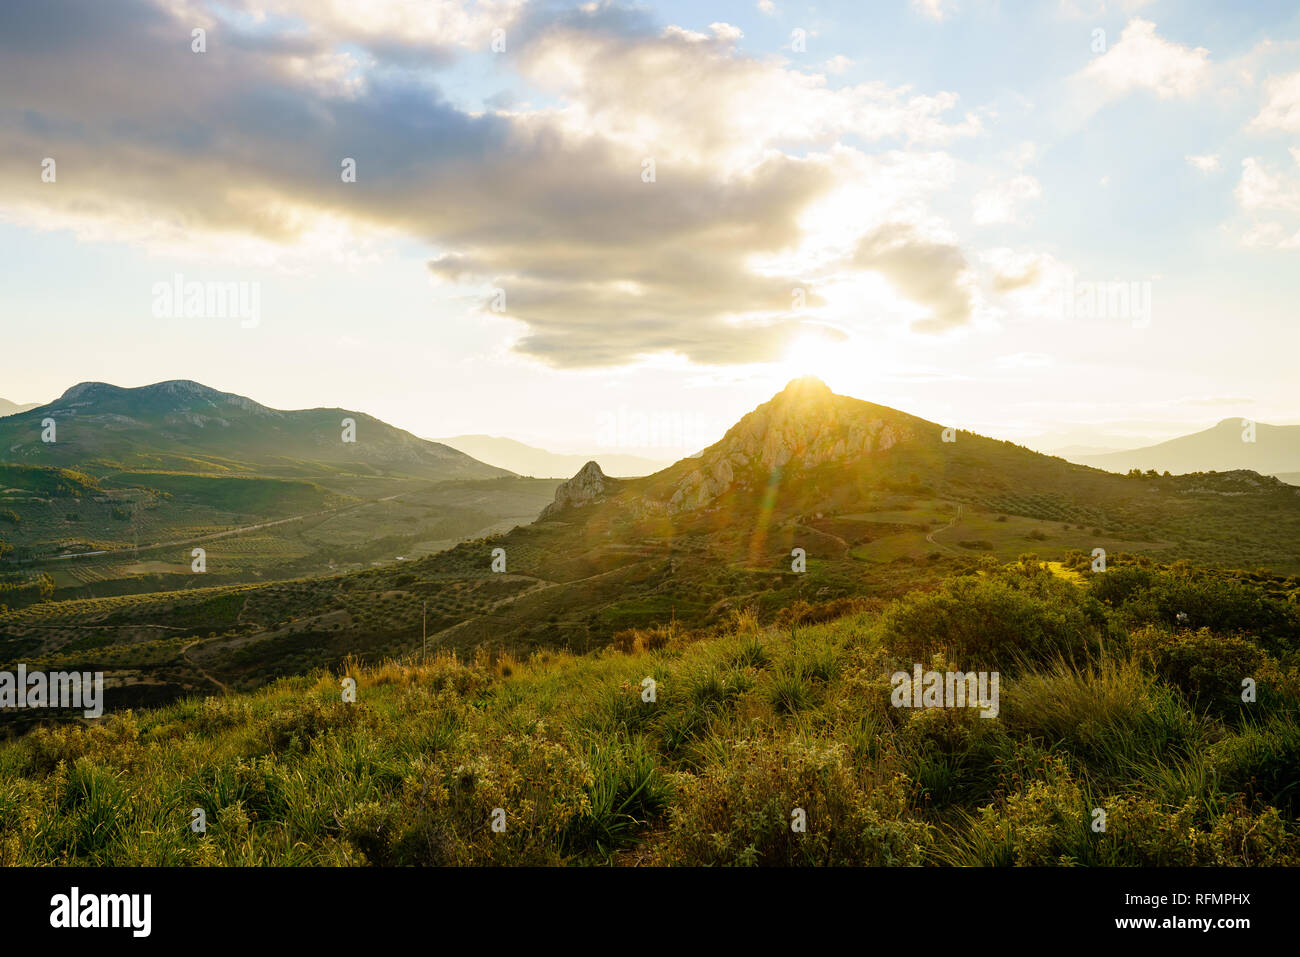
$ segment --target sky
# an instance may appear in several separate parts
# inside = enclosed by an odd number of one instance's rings
[[[298,0],[18,0],[0,5],[0,398],[44,402],[86,379],[130,386],[187,378],[279,408],[338,407],[365,411],[424,437],[492,433],[565,452],[628,451],[667,460],[700,449],[796,375],[816,374],[837,392],[1035,447],[1129,447],[1208,427],[1225,417],[1296,423],[1300,241],[1300,9],[1293,2],[1212,3],[1133,0],[593,3]]]

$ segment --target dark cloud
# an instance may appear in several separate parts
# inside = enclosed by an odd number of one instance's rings
[[[190,23],[142,0],[54,0],[38,4],[0,4],[0,198],[11,204],[122,224],[165,222],[198,233],[226,233],[292,243],[304,229],[305,213],[329,214],[422,238],[447,255],[431,259],[428,269],[439,278],[490,284],[507,290],[507,314],[527,325],[518,350],[558,366],[610,365],[652,352],[677,352],[701,363],[741,363],[776,358],[805,321],[791,311],[793,290],[808,284],[804,276],[758,274],[749,265],[755,255],[780,253],[798,245],[800,212],[835,187],[839,173],[828,160],[767,151],[756,161],[729,167],[707,151],[729,143],[703,136],[698,156],[663,150],[654,184],[641,181],[643,152],[620,138],[567,122],[560,112],[468,114],[445,99],[426,70],[456,55],[447,47],[407,38],[358,41],[385,66],[357,81],[332,36],[308,26],[282,33],[242,30],[226,21],[208,29],[208,53],[190,52]],[[959,285],[967,264],[957,248],[918,239],[904,227],[886,225],[862,240],[854,263],[886,274],[902,293],[934,310],[925,326],[945,329],[969,320],[971,304]],[[645,14],[605,4],[589,13],[532,9],[510,29],[512,49],[550,31],[584,28],[619,38],[616,51],[652,34]],[[40,183],[40,161],[47,155],[58,160],[58,184]],[[358,182],[340,182],[340,160],[356,159]],[[688,55],[698,41],[673,40],[666,51]],[[708,97],[707,76],[701,74],[700,97]]]

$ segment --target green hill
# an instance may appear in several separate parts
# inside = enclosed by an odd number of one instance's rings
[[[222,393],[195,382],[176,380],[130,389],[90,381],[71,387],[56,401],[0,420],[0,447],[8,460],[24,464],[88,468],[99,462],[126,468],[190,472],[296,474],[307,463],[321,463],[365,474],[389,472],[432,480],[496,477],[509,474],[448,447],[418,438],[365,414],[341,409],[274,410],[238,395]],[[345,418],[355,422],[355,441],[345,441]],[[43,441],[46,420],[54,420],[54,442]]]
[[[1229,578],[1129,565],[1075,583],[1032,562],[986,563],[933,589],[860,611],[807,608],[766,629],[744,612],[718,628],[696,633],[668,625],[632,634],[619,646],[598,653],[411,657],[366,668],[355,663],[278,682],[257,694],[198,699],[111,718],[99,725],[43,728],[0,748],[0,864],[193,865],[699,864],[732,865],[1275,865],[1300,863],[1295,770],[1300,764],[1300,683],[1295,605],[1263,586]],[[894,707],[892,675],[930,667],[1001,670],[996,721],[975,710]],[[1242,677],[1257,681],[1258,700],[1241,702]],[[188,828],[195,807],[206,812],[206,834]],[[1185,603],[1195,620],[1179,624],[1166,615]],[[345,677],[356,682],[355,702],[344,702]]]

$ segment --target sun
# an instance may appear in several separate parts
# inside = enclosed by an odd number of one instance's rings
[[[861,355],[855,356],[857,349],[854,340],[819,332],[803,332],[792,341],[781,361],[783,375],[788,379],[814,375],[833,387],[836,381],[842,382],[856,373],[859,377],[862,372]]]

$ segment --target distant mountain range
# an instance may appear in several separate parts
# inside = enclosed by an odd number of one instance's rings
[[[69,389],[55,401],[0,419],[0,460],[19,464],[82,468],[97,463],[135,469],[220,473],[302,474],[322,465],[363,473],[390,473],[434,480],[488,478],[510,475],[508,471],[481,462],[453,448],[417,437],[364,413],[342,409],[274,410],[240,395],[224,393],[190,380],[172,380],[131,389],[98,382],[83,382]],[[45,441],[48,420],[53,420],[53,442]]]
[[[40,403],[29,403],[19,404],[6,399],[0,398],[0,417],[8,416],[39,407]]]
[[[484,435],[462,435],[433,440],[465,453],[481,461],[519,474],[537,477],[571,477],[588,461],[596,461],[606,474],[616,476],[644,476],[658,471],[673,463],[633,455],[610,453],[599,453],[590,455],[554,453],[507,438]]]
[[[1077,463],[1116,472],[1126,472],[1132,469],[1166,471],[1176,474],[1213,471],[1222,472],[1245,469],[1279,477],[1300,472],[1300,426],[1279,426],[1257,423],[1253,427],[1253,436],[1244,419],[1232,418],[1223,420],[1209,429],[1142,448],[1094,455],[1062,455]]]

